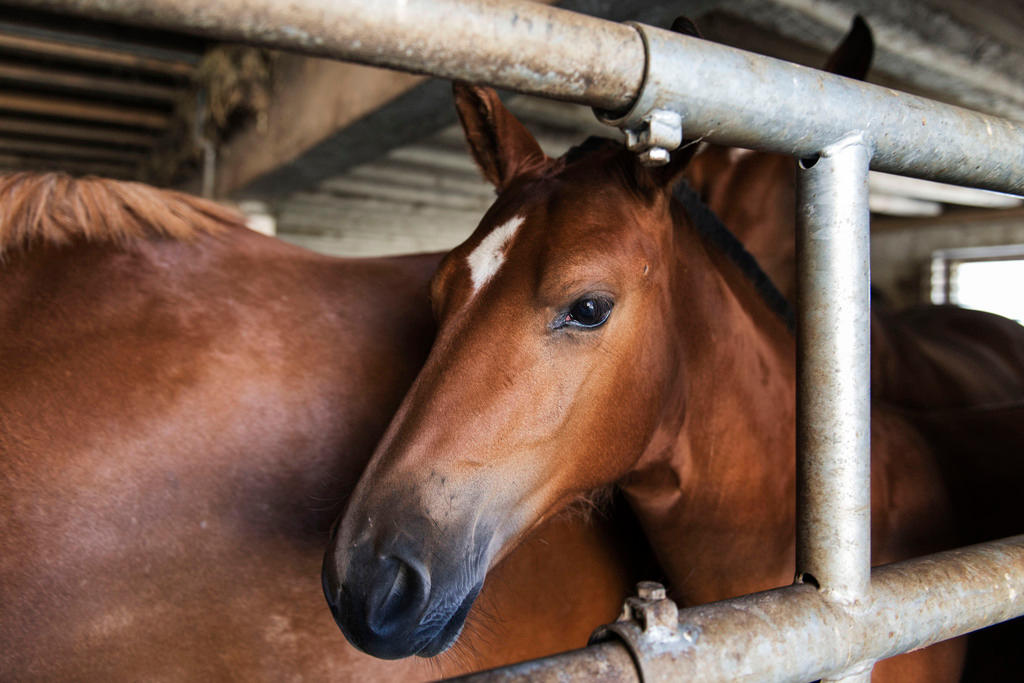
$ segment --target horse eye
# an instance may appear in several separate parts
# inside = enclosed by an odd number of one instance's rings
[[[593,328],[602,325],[608,318],[613,306],[613,301],[603,297],[583,297],[572,304],[564,320],[565,323],[587,328]]]

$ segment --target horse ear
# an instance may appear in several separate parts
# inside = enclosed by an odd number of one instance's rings
[[[825,70],[838,75],[860,80],[864,80],[870,67],[874,51],[874,42],[871,30],[863,18],[858,14],[853,20],[849,31],[841,43],[832,54],[826,63]]]
[[[530,167],[542,163],[546,158],[538,143],[525,127],[501,102],[496,92],[490,88],[455,82],[453,86],[456,109],[473,156],[483,173],[484,177],[494,185],[500,193],[515,176]]]
[[[683,16],[679,16],[674,21],[670,28],[670,31],[699,38],[703,38],[703,36],[694,22],[687,17]]]

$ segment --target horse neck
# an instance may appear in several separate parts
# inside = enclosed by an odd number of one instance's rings
[[[795,165],[791,157],[728,147],[709,146],[695,157],[686,171],[686,180],[707,205],[734,233],[744,245],[757,259],[764,271],[787,299],[793,302],[796,293],[795,272]],[[741,195],[744,201],[735,201]]]
[[[769,310],[747,277],[722,253],[699,237],[691,226],[677,226],[676,258],[670,293],[674,304],[675,338],[681,341],[676,354],[676,369],[663,420],[650,444],[623,485],[679,599],[696,604],[788,583],[793,574],[795,412],[794,341],[782,320]]]

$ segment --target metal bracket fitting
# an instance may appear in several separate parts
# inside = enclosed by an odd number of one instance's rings
[[[637,586],[637,596],[627,598],[623,606],[623,611],[617,622],[634,622],[640,627],[645,639],[658,642],[676,639],[678,629],[678,608],[672,600],[667,599],[665,587],[655,582],[640,582]]]
[[[666,589],[660,583],[644,581],[637,584],[637,595],[625,600],[622,613],[616,622],[598,628],[590,638],[590,644],[616,639],[622,641],[630,651],[644,682],[659,681],[663,679],[664,667],[651,668],[647,663],[655,661],[657,657],[670,653],[675,654],[680,652],[680,645],[695,644],[699,636],[699,629],[679,624],[678,616],[679,612],[677,605],[666,597]]]
[[[635,100],[628,109],[618,112],[594,110],[598,119],[606,124],[620,128],[626,135],[626,146],[632,151],[638,152],[641,163],[648,166],[657,166],[667,164],[670,158],[670,151],[676,149],[682,142],[682,113],[658,107],[659,83],[651,83],[651,63],[652,59],[647,31],[651,28],[635,22],[625,22],[636,30],[644,45],[645,55],[645,71],[643,84]]]
[[[629,150],[637,152],[642,163],[648,166],[657,166],[667,164],[670,158],[670,150],[677,148],[682,143],[682,118],[679,113],[667,110],[657,109],[644,116],[639,129],[624,129],[626,136],[626,145]]]

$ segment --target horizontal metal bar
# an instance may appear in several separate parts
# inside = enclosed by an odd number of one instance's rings
[[[463,79],[581,103],[614,112],[629,110],[629,115],[611,117],[618,122],[635,126],[651,108],[663,107],[683,112],[686,135],[714,142],[803,156],[812,154],[854,131],[862,131],[872,151],[874,169],[1024,195],[1024,125],[847,79],[694,38],[647,27],[639,29],[521,0],[354,0],[289,2],[284,0],[72,0],[14,0],[17,4],[281,48],[438,76]]]
[[[690,138],[704,138],[715,143],[808,157],[852,133],[860,133],[872,153],[872,169],[1024,195],[1024,124],[945,104],[649,26],[637,25],[644,37],[648,57],[643,91],[629,112],[601,115],[606,122],[628,128],[642,128],[650,112],[661,109],[683,113],[683,131]]]
[[[641,683],[641,677],[627,648],[619,642],[609,641],[549,658],[534,660],[478,673],[452,678],[446,680],[479,683],[509,683],[513,682],[546,683],[562,683],[566,681],[602,681],[606,683]],[[557,660],[557,666],[549,665],[553,660]]]
[[[801,584],[679,611],[678,636],[633,651],[645,682],[666,681],[805,682],[856,669],[857,665],[913,650],[1024,614],[1024,535],[880,567],[872,572],[870,604],[845,609],[827,599],[810,584]],[[501,671],[465,676],[464,681],[508,681],[551,680],[566,662],[578,667],[583,650],[511,666]]]
[[[455,79],[462,79],[609,108],[622,108],[632,101],[642,80],[644,59],[642,41],[631,27],[523,0],[410,0],[340,1],[224,0],[22,0],[16,4],[127,22],[230,40],[251,43]],[[598,68],[615,61],[615,68]]]

